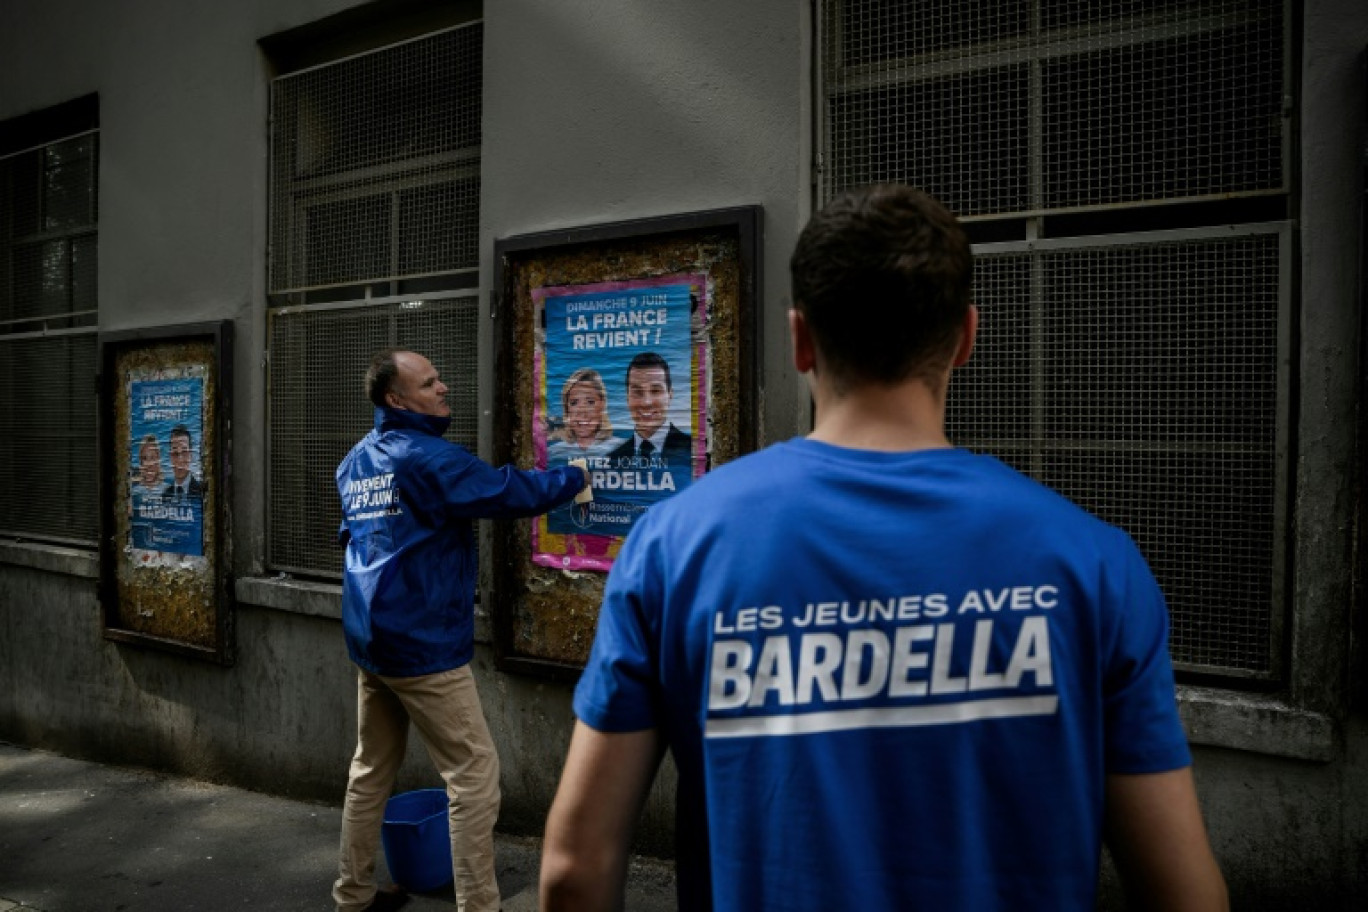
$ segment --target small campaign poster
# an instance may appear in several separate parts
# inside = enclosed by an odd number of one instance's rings
[[[131,467],[130,492],[130,541],[136,566],[163,562],[173,555],[203,557],[204,493],[202,462],[204,377],[202,367],[196,366],[181,370],[156,372],[157,376],[129,381]]]
[[[532,294],[542,328],[534,355],[534,448],[538,467],[549,468],[584,459],[591,476],[593,500],[567,504],[538,519],[533,528],[533,563],[567,569],[608,571],[622,539],[649,507],[688,487],[706,466],[706,347],[693,344],[692,325],[706,320],[707,278],[702,275],[677,275],[581,285],[538,288]]]
[[[101,420],[99,437],[101,474],[100,569],[105,638],[121,642],[133,642],[226,664],[233,661],[231,597],[223,502],[232,500],[228,471],[230,411],[232,321],[161,327],[146,327],[100,334],[98,359]]]

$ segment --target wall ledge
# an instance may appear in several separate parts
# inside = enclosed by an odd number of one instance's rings
[[[93,550],[23,541],[15,539],[0,539],[0,564],[7,564],[89,579],[98,579],[100,571],[99,555]]]
[[[251,576],[237,578],[234,582],[234,602],[296,614],[341,620],[341,584],[297,579],[284,574],[271,577]],[[474,612],[474,639],[476,643],[492,643],[492,622],[477,596]]]
[[[1281,757],[1320,762],[1329,762],[1338,756],[1340,739],[1337,723],[1331,716],[1295,706],[1280,697],[1182,685],[1177,689],[1180,715],[1192,745],[1228,748]],[[283,575],[274,577],[238,577],[234,582],[234,598],[237,602],[296,614],[341,620],[341,584],[297,579]],[[0,565],[19,566],[86,579],[99,579],[99,555],[92,550],[0,538]],[[476,605],[477,641],[488,641],[489,617]]]
[[[1331,761],[1338,756],[1340,739],[1337,724],[1331,716],[1295,706],[1275,696],[1245,693],[1201,687],[1179,686],[1178,693],[1180,714],[1192,745],[1222,747],[1287,758],[1321,762]]]
[[[296,579],[282,575],[275,577],[239,577],[234,582],[234,598],[236,602],[280,610],[286,612],[341,620],[341,584]]]

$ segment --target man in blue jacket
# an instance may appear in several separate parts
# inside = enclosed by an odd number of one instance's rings
[[[332,891],[338,912],[399,908],[408,898],[402,891],[377,893],[373,872],[386,803],[404,755],[409,721],[413,722],[447,787],[457,908],[468,912],[499,909],[493,850],[493,829],[500,805],[498,758],[483,715],[469,663],[473,654],[473,606],[476,577],[475,519],[533,517],[571,499],[588,484],[587,474],[577,466],[525,472],[510,466],[494,468],[442,436],[451,422],[445,387],[429,359],[409,350],[385,349],[374,355],[366,376],[368,396],[375,405],[375,425],[338,466],[336,478],[344,515],[340,536],[346,546],[342,613],[348,653],[359,667],[357,748],[351,766],[344,807],[339,874]]]

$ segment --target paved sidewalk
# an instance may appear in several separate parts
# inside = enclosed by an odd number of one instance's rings
[[[85,762],[0,742],[0,912],[215,912],[248,909],[275,912],[329,912],[329,892],[335,869],[341,813],[338,807],[289,800],[248,791]],[[498,874],[506,912],[535,911],[540,842],[534,838],[499,837],[496,846]],[[626,909],[661,912],[675,908],[673,871],[668,863],[644,859],[632,862]],[[405,910],[432,912],[454,910],[450,886],[439,892],[414,895]],[[379,881],[389,882],[381,852]]]

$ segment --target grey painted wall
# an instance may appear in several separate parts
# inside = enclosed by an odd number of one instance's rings
[[[92,759],[149,766],[296,796],[340,801],[355,725],[353,673],[342,646],[335,587],[264,578],[264,292],[267,95],[271,68],[256,41],[350,7],[348,0],[119,0],[7,0],[0,8],[0,120],[98,91],[101,121],[100,326],[105,330],[232,318],[237,336],[233,426],[237,663],[228,669],[103,640],[95,594],[96,561],[84,552],[0,541],[0,738]],[[600,0],[596,2],[486,0],[481,290],[488,294],[494,240],[528,232],[745,204],[764,207],[763,438],[771,442],[805,430],[807,406],[802,384],[788,368],[786,258],[809,205],[811,31],[806,0]],[[1185,691],[1201,794],[1216,848],[1241,908],[1285,908],[1295,901],[1346,909],[1351,889],[1368,895],[1368,721],[1349,672],[1349,637],[1358,397],[1358,154],[1362,148],[1368,6],[1356,0],[1308,1],[1302,39],[1299,235],[1296,520],[1293,655],[1299,672],[1287,693],[1264,697]],[[572,719],[566,686],[498,673],[483,649],[475,668],[504,767],[504,827],[536,833],[555,786]],[[671,773],[667,769],[648,808],[641,847],[669,851]],[[435,783],[420,748],[412,745],[400,787]],[[491,366],[486,356],[481,382],[483,447],[490,451]],[[493,338],[486,323],[480,343],[488,356]]]

